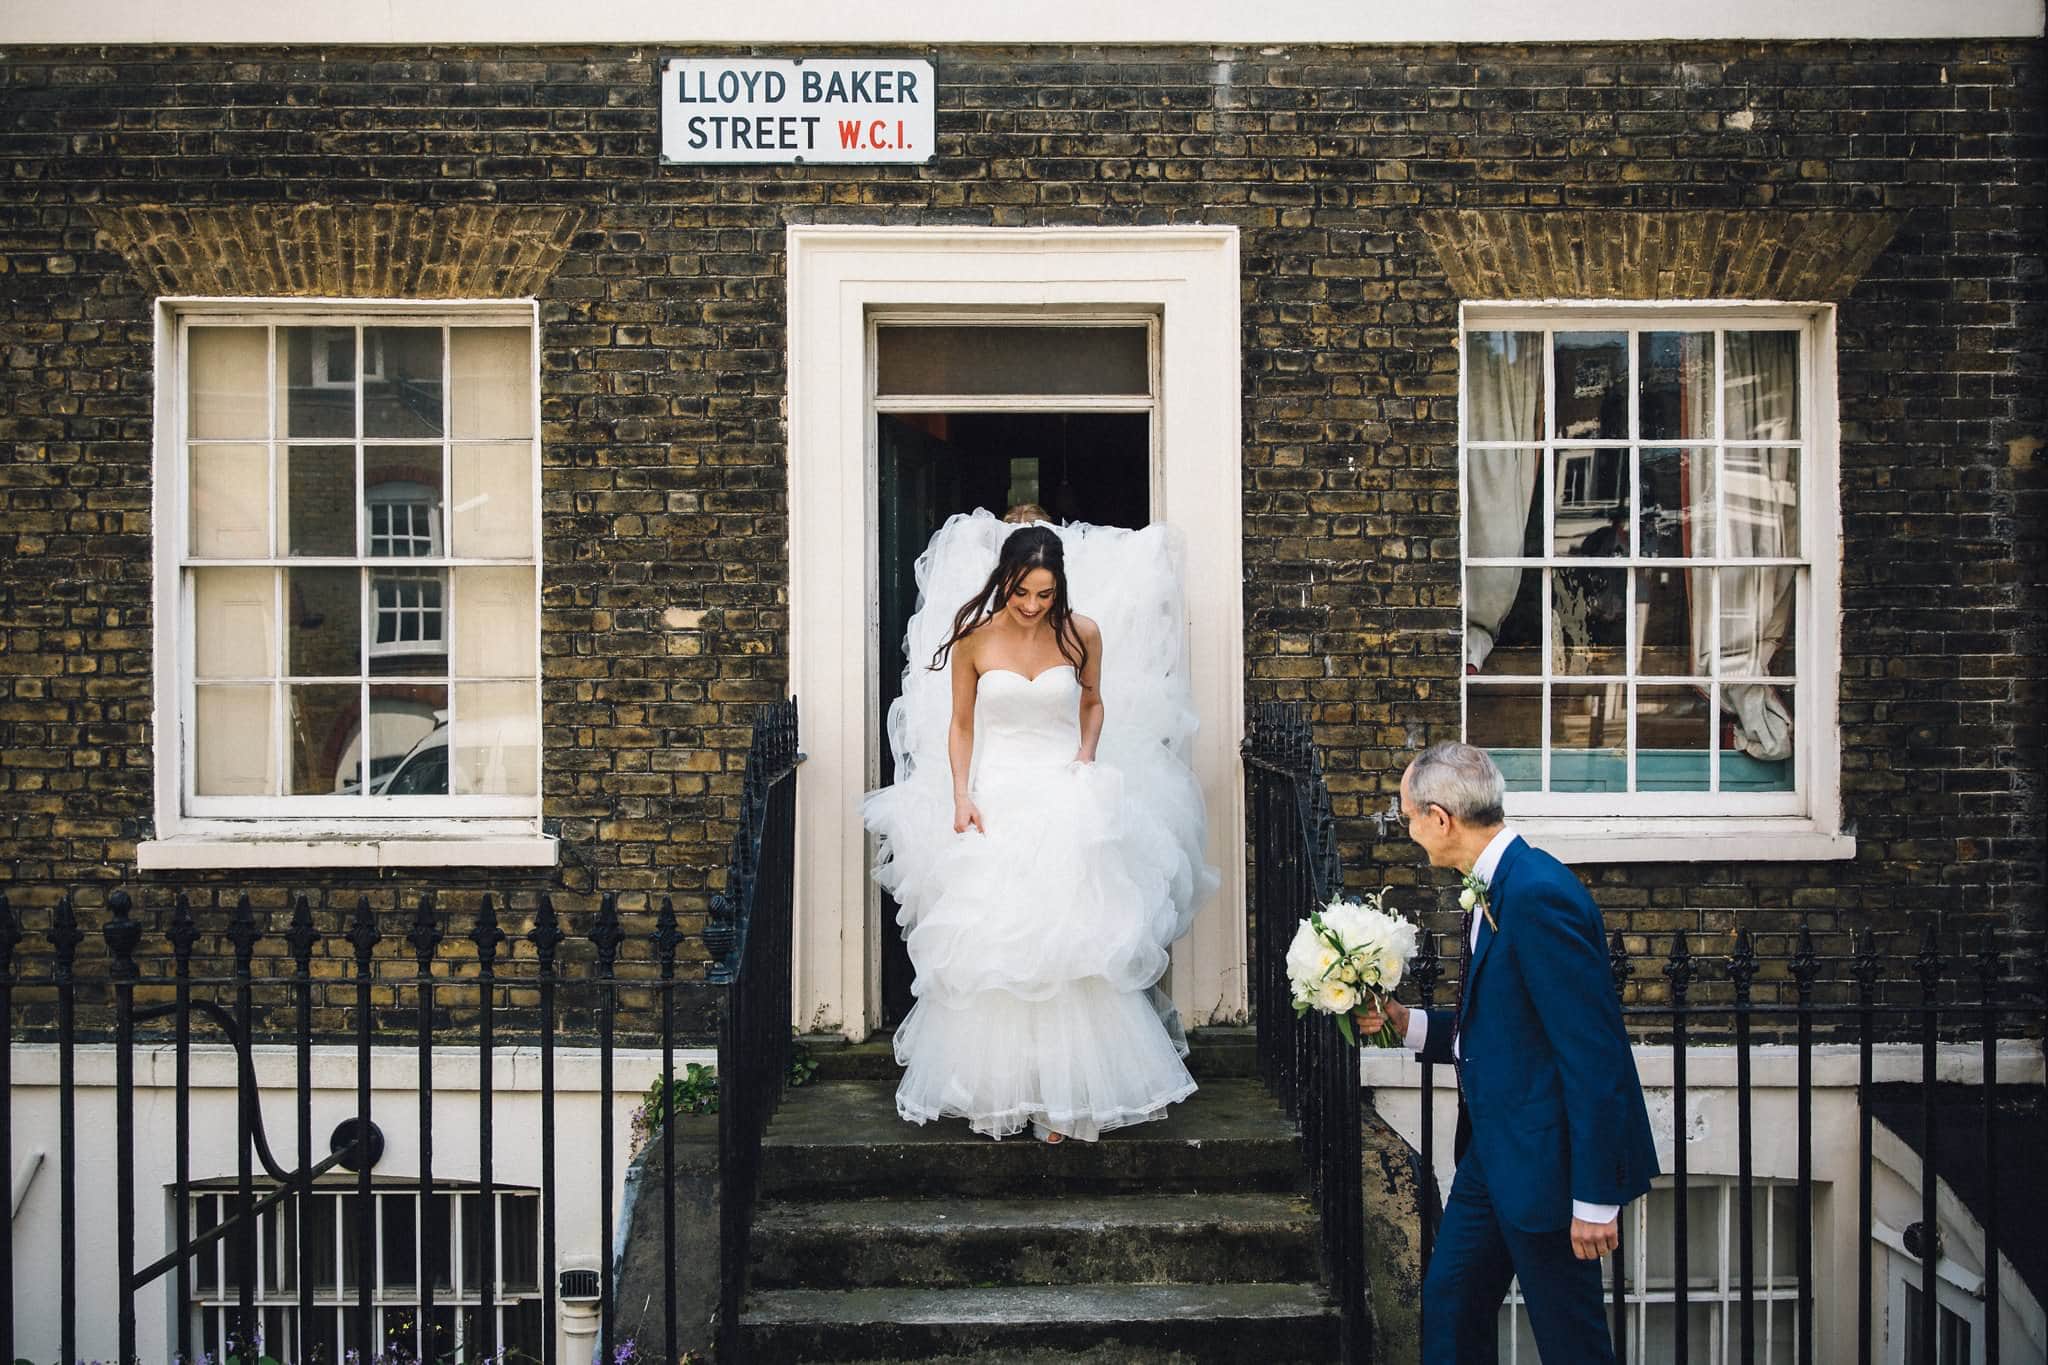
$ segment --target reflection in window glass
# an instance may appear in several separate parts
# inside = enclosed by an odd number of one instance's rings
[[[438,326],[366,327],[362,338],[366,360],[363,390],[364,435],[371,438],[438,436],[443,432],[442,396],[443,392],[442,331]]]
[[[1461,407],[1467,735],[1520,777],[1516,789],[1608,794],[1697,793],[1710,796],[1794,791],[1792,715],[1771,699],[1797,684],[1802,592],[1810,577],[1802,491],[1811,454],[1798,440],[1800,331],[1669,327],[1603,330],[1484,330],[1467,333]],[[1731,784],[1720,751],[1738,752],[1772,768]],[[1541,446],[1476,446],[1477,441],[1522,440],[1525,432],[1542,432]],[[1642,809],[1619,801],[1570,807],[1625,815]],[[1526,677],[1538,702],[1492,683]],[[1531,376],[1547,378],[1552,420],[1543,423],[1544,386]]]

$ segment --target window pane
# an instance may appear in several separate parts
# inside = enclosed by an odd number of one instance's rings
[[[199,678],[268,678],[276,675],[276,653],[273,629],[275,582],[274,569],[193,569],[196,638],[195,645],[196,672]]]
[[[1721,473],[1725,486],[1724,508],[1727,526],[1727,543],[1724,553],[1730,557],[1794,557],[1800,553],[1799,482],[1799,454],[1795,449],[1739,448],[1724,450]]]
[[[1636,702],[1637,790],[1644,792],[1709,791],[1712,734],[1707,700],[1693,687],[1639,687]]]
[[[1638,335],[1638,361],[1640,377],[1639,418],[1643,440],[1687,440],[1713,436],[1713,334],[1707,333],[1648,332]]]
[[[531,795],[537,793],[536,765],[538,745],[537,697],[533,683],[466,683],[455,687],[455,790],[458,794]]]
[[[196,558],[264,558],[270,555],[270,501],[267,446],[195,446],[191,448],[190,554]]]
[[[1559,568],[1552,571],[1553,673],[1574,675],[1623,675],[1626,665],[1627,570],[1617,568]]]
[[[532,678],[536,669],[537,612],[533,571],[528,567],[509,568],[466,567],[453,570],[455,593],[455,674],[462,678]]]
[[[372,617],[369,648],[369,671],[374,676],[444,677],[447,670],[446,569],[393,569],[373,570],[370,579]]]
[[[351,446],[298,446],[287,449],[279,500],[286,510],[285,553],[294,556],[352,557],[355,553],[355,455]]]
[[[308,1204],[305,1221],[303,1256],[307,1275],[317,1295],[325,1296],[334,1293],[336,1288],[335,1247],[335,1199],[324,1194],[315,1196]]]
[[[1555,451],[1551,487],[1556,500],[1553,521],[1553,554],[1604,557],[1629,555],[1629,451],[1617,448],[1579,449]]]
[[[1723,569],[1715,571],[1719,581],[1719,644],[1718,671],[1722,677],[1791,676],[1796,662],[1796,568],[1775,566],[1750,569]]]
[[[1625,688],[1622,684],[1554,686],[1551,698],[1551,790],[1562,792],[1617,792],[1626,790],[1626,742]]]
[[[351,437],[355,436],[355,333],[351,327],[294,327],[278,329],[282,362],[279,389],[283,434],[291,438]]]
[[[1677,1361],[1675,1330],[1676,1304],[1668,1302],[1647,1304],[1641,1361]],[[1716,1343],[1714,1328],[1715,1307],[1689,1301],[1687,1312],[1688,1334],[1687,1347],[1688,1359],[1695,1361],[1718,1361],[1724,1358],[1721,1353],[1713,1349]]]
[[[454,450],[454,554],[467,558],[520,558],[532,555],[533,533],[532,446],[526,442],[497,445],[457,446]]]
[[[288,569],[287,574],[288,672],[295,677],[355,677],[361,674],[361,571],[353,568]]]
[[[1503,773],[1508,791],[1528,791],[1541,789],[1541,685],[1512,684],[1500,686],[1467,686],[1466,742],[1489,752]]]
[[[1466,519],[1467,555],[1472,558],[1542,557],[1541,505],[1538,496],[1543,464],[1541,450],[1498,450],[1468,451],[1462,510]]]
[[[443,554],[443,466],[440,446],[403,446],[366,449],[364,465],[365,553],[374,558],[404,558]]]
[[[506,1196],[501,1203],[500,1245],[503,1251],[503,1280],[507,1293],[539,1294],[540,1290],[539,1257],[538,1199],[522,1196]],[[537,1300],[531,1305],[537,1310],[539,1305]]]
[[[1716,553],[1713,530],[1714,500],[1714,462],[1711,450],[1654,448],[1641,451],[1641,515],[1639,520],[1642,556],[1659,558],[1710,557]]]
[[[454,1253],[453,1233],[450,1226],[451,1196],[439,1192],[430,1197],[423,1233],[426,1262],[431,1271],[438,1297],[445,1298],[453,1289],[452,1269]],[[452,1337],[452,1319],[449,1330]]]
[[[1627,439],[1629,365],[1627,335],[1619,332],[1562,332],[1555,334],[1555,397],[1557,412],[1555,436],[1560,439]]]
[[[383,1289],[395,1295],[413,1296],[417,1290],[414,1199],[410,1196],[393,1192],[380,1195]]]
[[[1144,395],[1150,392],[1146,329],[1138,327],[1022,326],[887,326],[878,333],[878,393],[883,394],[979,395],[986,394],[1055,394]]]
[[[1704,612],[1695,615],[1695,603],[1709,591],[1708,571],[1661,567],[1636,571],[1635,623],[1637,634],[1635,658],[1637,674],[1652,677],[1704,676],[1707,670],[1697,624],[1704,621]]]
[[[521,438],[533,435],[533,365],[530,332],[524,328],[495,327],[457,328],[450,332],[452,383],[451,403],[452,435],[458,438]]]
[[[1465,409],[1468,441],[1537,441],[1543,438],[1543,338],[1540,332],[1501,332],[1474,332],[1467,335]]]
[[[447,733],[446,722],[447,688],[430,686],[372,686],[369,734],[372,772],[382,766],[382,760],[396,758],[387,776],[373,780],[372,791],[389,796],[446,795],[448,790]]]
[[[1721,785],[1724,792],[1784,792],[1794,790],[1794,688],[1783,686],[1756,684],[1731,684],[1722,686]]]
[[[200,796],[275,795],[277,786],[272,753],[271,687],[267,686],[199,686],[195,693],[197,714],[194,738],[196,750],[195,792]]]
[[[440,436],[443,431],[442,396],[443,387],[442,334],[438,326],[385,327],[367,327],[364,332],[365,368],[363,389],[364,435],[370,437]]]
[[[1798,414],[1798,333],[1791,331],[1727,332],[1724,337],[1725,354],[1724,415],[1729,440],[1796,440],[1800,434]]]
[[[289,736],[292,747],[291,794],[328,794],[359,791],[361,701],[359,688],[353,685],[319,684],[290,686],[287,690]]]
[[[267,434],[268,340],[264,328],[193,327],[188,332],[188,371],[189,437],[193,439],[224,438],[264,438]]]

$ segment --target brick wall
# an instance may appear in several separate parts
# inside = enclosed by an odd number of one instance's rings
[[[695,928],[727,838],[751,707],[784,691],[786,614],[783,227],[796,222],[1023,225],[1206,222],[1242,227],[1248,694],[1312,703],[1356,876],[1405,883],[1428,875],[1370,824],[1415,745],[1456,732],[1458,663],[1454,342],[1459,289],[1430,240],[1431,213],[1495,209],[1882,212],[1897,229],[1841,305],[1844,794],[1860,850],[1853,864],[1624,865],[1587,870],[1613,923],[1661,949],[1674,929],[1719,953],[1737,924],[1756,930],[1769,994],[1804,915],[1834,973],[1856,926],[1907,956],[1923,922],[2000,927],[2028,950],[2012,967],[2035,979],[2042,926],[2042,47],[2025,42],[1320,49],[938,49],[940,155],[924,167],[659,167],[654,50],[10,50],[1,68],[0,340],[8,377],[1,413],[0,844],[33,931],[47,919],[44,887],[129,876],[134,842],[150,833],[150,309],[180,235],[126,242],[95,217],[135,206],[372,205],[556,215],[564,236],[542,270],[522,256],[543,310],[545,815],[564,838],[564,868],[547,878],[436,879],[560,896],[572,912],[617,891],[644,937],[650,896],[673,895]],[[303,886],[336,921],[370,883],[306,874],[250,888],[273,913]],[[182,888],[221,895],[225,878],[159,877],[147,906]]]

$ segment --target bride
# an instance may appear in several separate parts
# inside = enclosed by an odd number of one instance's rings
[[[1167,528],[1011,526],[979,511],[949,520],[918,562],[921,603],[909,626],[905,691],[889,715],[898,779],[865,799],[864,819],[881,841],[874,877],[895,896],[915,976],[915,1005],[895,1035],[899,1115],[915,1123],[956,1116],[997,1139],[1029,1126],[1042,1140],[1093,1139],[1109,1129],[1157,1118],[1194,1091],[1178,1016],[1160,985],[1175,941],[1217,880],[1202,860],[1203,804],[1185,755],[1195,722],[1186,673],[1176,540]]]

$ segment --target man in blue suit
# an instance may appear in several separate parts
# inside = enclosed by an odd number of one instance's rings
[[[1512,1278],[1518,1278],[1541,1357],[1552,1365],[1613,1361],[1610,1336],[1602,1311],[1599,1258],[1617,1247],[1620,1206],[1647,1191],[1659,1169],[1646,1109],[1610,975],[1602,917],[1582,883],[1556,859],[1530,846],[1503,822],[1504,779],[1485,751],[1445,742],[1423,752],[1402,775],[1401,808],[1409,830],[1434,864],[1474,875],[1485,891],[1473,897],[1465,942],[1469,957],[1456,1009],[1411,1010],[1389,999],[1385,1014],[1422,1059],[1457,1065],[1460,1092],[1455,1177],[1423,1288],[1424,1365],[1460,1365],[1495,1361],[1498,1310]],[[1369,1015],[1358,1022],[1369,1031],[1381,1022]]]

